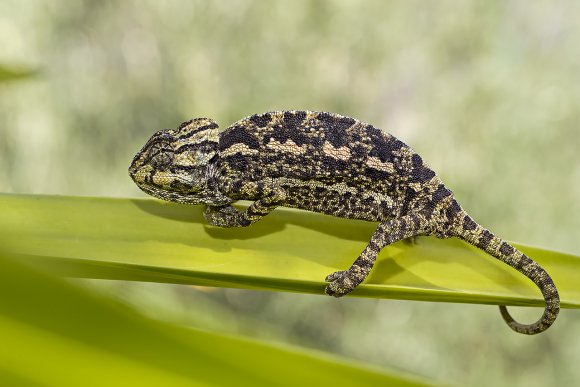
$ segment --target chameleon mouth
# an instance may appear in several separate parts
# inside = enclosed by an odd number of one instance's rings
[[[188,193],[181,192],[181,193],[169,191],[149,184],[141,183],[136,181],[137,186],[145,193],[159,199],[167,201],[185,204],[204,204],[203,200],[204,196],[197,193],[192,192]]]
[[[173,194],[172,193],[157,187],[149,185],[138,183],[137,184],[138,186],[143,192],[156,198],[168,201],[176,201]]]

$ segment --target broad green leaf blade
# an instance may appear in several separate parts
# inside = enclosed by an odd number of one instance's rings
[[[0,223],[1,235],[7,236],[7,245],[23,259],[45,266],[63,275],[84,277],[164,282],[257,289],[265,289],[323,294],[325,276],[333,271],[348,268],[365,246],[376,224],[336,218],[307,212],[279,209],[250,228],[221,229],[205,225],[201,207],[166,203],[154,200],[46,196],[0,195],[0,207],[3,215]],[[430,237],[421,237],[414,246],[401,242],[384,249],[367,281],[351,294],[357,296],[436,301],[520,305],[543,305],[540,293],[527,278],[483,252],[456,239],[440,240]],[[578,256],[515,244],[544,267],[552,276],[560,291],[563,307],[580,307],[580,260]]]
[[[26,78],[32,77],[38,74],[37,70],[27,67],[23,67],[9,66],[0,64],[0,83],[10,81]]]
[[[183,328],[145,318],[120,304],[52,276],[38,272],[0,255],[0,329],[2,340],[0,347],[0,385],[7,386],[202,386],[301,386],[305,385],[400,386],[424,386],[429,385],[414,378],[346,361],[314,351],[302,350],[293,347],[268,345],[252,340]]]

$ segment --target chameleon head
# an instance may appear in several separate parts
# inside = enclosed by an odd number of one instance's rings
[[[213,120],[206,118],[198,118],[183,123],[176,129],[167,129],[156,132],[135,156],[129,168],[129,174],[141,190],[153,196],[166,200],[184,203],[197,204],[213,204],[211,198],[213,194],[209,192],[208,181],[211,170],[211,162],[217,152],[218,140],[218,126]]]

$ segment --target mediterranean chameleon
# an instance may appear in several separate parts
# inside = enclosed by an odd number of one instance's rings
[[[338,297],[348,294],[367,277],[381,249],[394,242],[419,235],[433,235],[440,238],[457,237],[483,250],[531,279],[542,292],[545,302],[544,314],[537,322],[527,325],[516,322],[504,306],[500,306],[501,315],[511,329],[519,333],[534,334],[544,331],[554,322],[559,311],[559,295],[551,277],[533,260],[474,221],[460,206],[451,192],[412,149],[393,136],[358,120],[332,113],[305,111],[279,111],[253,115],[238,121],[220,133],[216,122],[207,118],[197,118],[183,123],[176,129],[167,129],[156,132],[134,158],[129,169],[130,176],[144,192],[168,201],[206,205],[204,215],[209,224],[224,227],[250,226],[279,206],[292,207],[347,218],[380,222],[368,244],[349,269],[329,274],[326,293]],[[231,205],[238,200],[254,201],[242,213]]]

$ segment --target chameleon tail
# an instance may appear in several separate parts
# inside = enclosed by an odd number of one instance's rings
[[[503,318],[511,329],[519,333],[531,335],[539,333],[545,330],[551,326],[555,320],[558,314],[560,306],[560,301],[557,289],[548,273],[538,264],[520,251],[496,236],[489,231],[478,224],[470,217],[466,214],[463,220],[463,226],[461,231],[458,236],[469,243],[479,248],[522,273],[535,283],[541,291],[545,301],[545,307],[544,312],[540,319],[536,322],[528,325],[516,322],[511,316],[507,310],[506,306],[500,305],[500,311]]]

